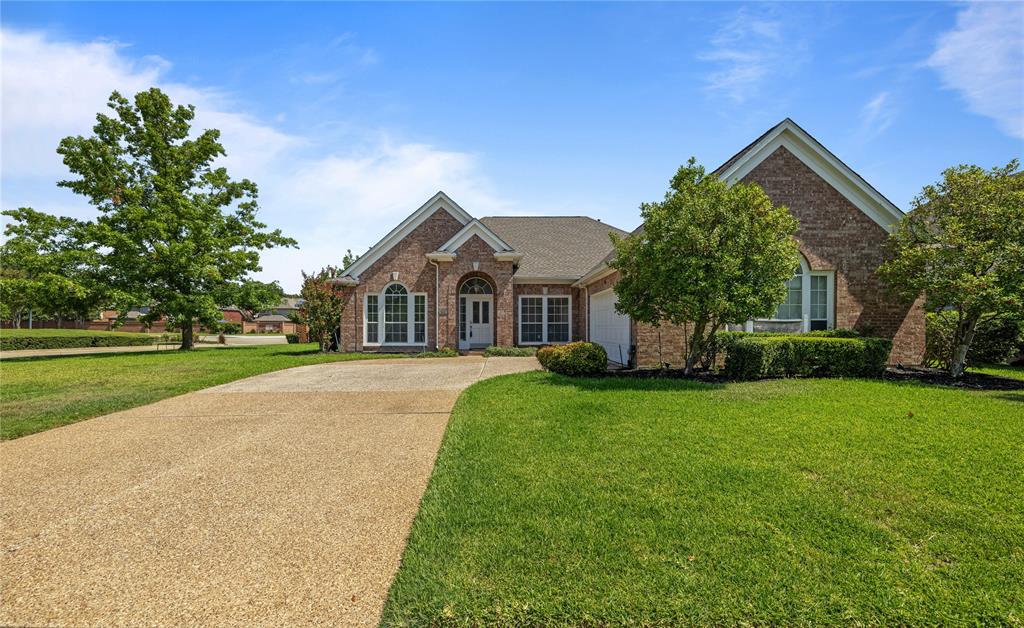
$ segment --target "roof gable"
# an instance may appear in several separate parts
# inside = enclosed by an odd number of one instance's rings
[[[752,170],[780,147],[784,147],[864,213],[887,231],[892,231],[903,215],[897,207],[834,155],[819,142],[790,119],[786,118],[720,166],[714,173],[730,185],[741,180]]]
[[[371,266],[417,227],[439,210],[445,210],[463,225],[474,221],[473,217],[456,203],[443,191],[439,191],[395,228],[375,244],[343,273],[342,277],[358,278],[361,273]]]
[[[496,252],[509,252],[513,251],[513,247],[504,241],[496,234],[477,219],[473,219],[439,248],[438,252],[454,253],[471,238],[475,235],[479,237]]]

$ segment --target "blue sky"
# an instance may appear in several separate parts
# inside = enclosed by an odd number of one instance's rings
[[[261,218],[299,240],[301,250],[268,252],[261,275],[295,291],[301,270],[338,262],[347,247],[360,253],[438,189],[444,189],[471,214],[587,214],[628,230],[638,224],[638,204],[661,197],[674,170],[692,154],[712,169],[778,121],[790,116],[904,210],[923,184],[936,180],[943,168],[960,163],[1002,164],[1024,152],[1024,8],[1011,3],[707,4],[396,4],[2,3],[3,48],[2,207],[25,206],[84,218],[92,214],[85,202],[53,185],[66,174],[53,149],[63,135],[86,134],[112,88],[132,93],[154,84],[198,108],[198,125],[221,128],[230,172],[261,184]]]

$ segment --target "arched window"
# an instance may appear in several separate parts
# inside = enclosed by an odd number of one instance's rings
[[[364,343],[370,345],[388,344],[403,345],[417,345],[426,344],[426,293],[411,294],[405,286],[399,283],[393,283],[386,286],[381,294],[367,294],[365,298],[364,321]],[[383,322],[383,338],[379,328]]]
[[[768,319],[760,319],[747,324],[748,331],[808,331],[830,329],[834,326],[834,298],[835,286],[834,271],[811,271],[808,263],[804,257],[800,255],[800,265],[795,269],[793,277],[786,282],[787,292],[786,300],[778,306],[773,316]]]
[[[466,281],[462,286],[459,293],[465,295],[470,294],[492,294],[492,290],[490,284],[481,278],[475,277]]]

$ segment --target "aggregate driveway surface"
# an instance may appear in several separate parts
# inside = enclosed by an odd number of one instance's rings
[[[0,444],[0,625],[375,625],[433,464],[453,404],[461,390],[481,378],[538,368],[534,358],[468,358],[362,361],[300,367],[258,376],[44,432]]]

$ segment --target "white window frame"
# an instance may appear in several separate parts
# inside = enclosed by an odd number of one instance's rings
[[[745,331],[753,331],[753,322],[787,323],[800,322],[800,332],[811,332],[811,291],[812,277],[823,276],[827,278],[826,291],[826,329],[834,329],[835,321],[835,271],[811,271],[807,262],[801,254],[800,259],[801,274],[803,278],[801,288],[801,319],[779,319],[774,317],[766,318],[760,318],[749,321],[745,324]]]
[[[401,282],[394,281],[387,284],[377,293],[364,293],[363,298],[363,345],[368,347],[425,346],[429,345],[429,298],[426,292],[412,292]],[[409,341],[404,343],[384,342],[385,334],[385,294],[388,288],[396,283],[406,289],[407,309],[408,314],[407,327],[407,337]],[[377,296],[378,342],[369,342],[367,338],[368,334],[367,316],[368,306],[368,297],[372,294]],[[416,319],[415,300],[416,296],[422,296],[424,300],[424,318],[425,330],[423,342],[415,342],[415,323]]]
[[[543,295],[545,294],[524,294],[518,296],[517,309],[517,335],[518,345],[535,345],[558,344],[566,344],[573,341],[573,300],[571,295],[559,294]],[[522,339],[522,326],[523,322],[522,311],[522,306],[523,300],[528,298],[537,298],[542,300],[542,340],[539,342],[534,341],[525,343]],[[568,339],[564,341],[548,342],[548,299],[568,299]]]

